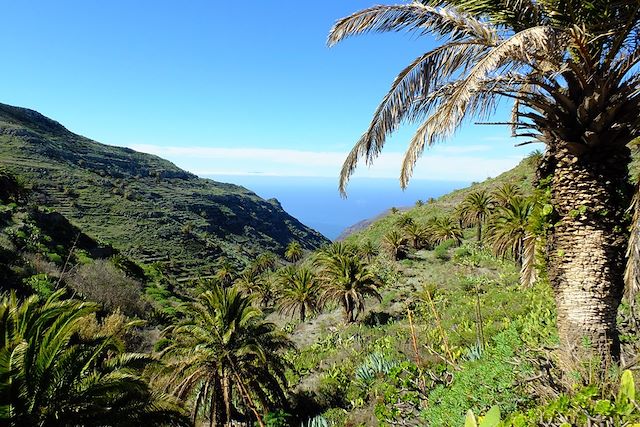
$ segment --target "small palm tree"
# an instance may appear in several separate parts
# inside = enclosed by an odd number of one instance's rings
[[[14,426],[82,426],[191,425],[176,398],[151,390],[140,370],[152,361],[150,356],[123,352],[124,345],[115,334],[102,330],[93,336],[83,336],[83,328],[93,320],[100,306],[73,300],[61,300],[62,292],[58,291],[44,301],[35,296],[20,302],[15,295],[0,297],[0,424]],[[135,324],[124,324],[125,330]]]
[[[256,271],[256,272],[260,274],[275,269],[278,263],[277,256],[272,252],[266,252],[259,255],[253,263],[252,266]]]
[[[382,300],[377,290],[378,282],[377,277],[371,272],[360,257],[348,255],[336,255],[331,257],[322,258],[319,274],[323,289],[321,302],[336,301],[343,306],[346,322],[351,323],[356,321],[359,315],[365,308],[365,297],[369,296]]]
[[[417,223],[413,223],[405,227],[405,233],[409,240],[413,249],[418,250],[423,248],[428,245],[429,238],[429,234],[427,229],[424,225]]]
[[[359,254],[364,257],[365,260],[370,263],[373,259],[378,253],[378,248],[369,240],[368,240],[358,248],[358,250]]]
[[[164,335],[170,343],[162,350],[162,357],[165,362],[168,387],[179,397],[191,401],[193,422],[200,417],[208,419],[211,426],[230,426],[234,415],[244,408],[252,413],[259,425],[263,426],[262,417],[269,407],[284,405],[285,363],[279,354],[281,350],[291,348],[291,342],[278,332],[274,324],[265,322],[259,309],[252,305],[251,298],[244,295],[234,287],[215,286],[201,294],[195,302],[182,307],[185,317],[182,322],[165,330]]]
[[[314,271],[307,266],[288,266],[283,268],[278,272],[279,284],[279,292],[278,303],[280,312],[287,315],[298,312],[301,323],[305,321],[308,312],[314,313],[318,308],[319,292],[320,292],[319,283]]]
[[[293,241],[288,244],[284,254],[285,258],[289,261],[294,263],[299,261],[303,256],[303,251],[302,247],[299,242]]]
[[[508,182],[507,182],[492,192],[492,197],[495,201],[497,206],[508,206],[513,200],[517,198],[522,197],[522,192],[518,186]]]
[[[254,297],[254,301],[258,301],[261,307],[267,307],[273,297],[271,283],[268,278],[267,272],[261,273],[254,266],[250,266],[241,273],[234,283],[236,285],[244,292]]]
[[[527,287],[535,281],[535,253],[537,240],[530,221],[534,207],[534,203],[521,197],[514,197],[508,205],[498,207],[489,222],[487,233],[492,248],[495,254],[503,257],[509,255],[513,256],[521,271],[521,283]]]
[[[386,249],[393,259],[397,261],[403,258],[407,255],[407,240],[403,233],[395,229],[393,229],[384,235],[383,240],[383,244]]]
[[[405,228],[412,224],[414,224],[414,219],[408,214],[402,214],[396,218],[395,223],[396,226],[401,228]]]
[[[457,244],[462,244],[463,232],[459,225],[450,218],[451,217],[444,217],[434,218],[430,220],[427,226],[434,244],[439,244],[447,240],[455,240]]]
[[[226,286],[230,286],[233,282],[237,274],[236,268],[234,266],[227,258],[223,258],[219,263],[215,273],[215,277],[222,285]]]
[[[461,204],[460,213],[462,221],[465,225],[477,227],[477,239],[479,243],[482,239],[482,226],[491,213],[494,206],[494,202],[491,196],[486,193],[486,191],[474,191],[467,195]]]

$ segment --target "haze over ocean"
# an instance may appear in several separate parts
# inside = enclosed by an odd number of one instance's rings
[[[330,239],[334,239],[346,228],[362,220],[374,217],[392,207],[413,206],[418,199],[426,201],[431,197],[438,197],[455,189],[467,186],[470,182],[412,180],[407,190],[401,191],[397,179],[381,178],[354,178],[348,186],[348,199],[341,199],[337,189],[337,178],[317,177],[290,177],[247,175],[230,176],[226,175],[203,175],[203,177],[244,186],[266,199],[276,197],[285,210],[306,225],[315,229]]]

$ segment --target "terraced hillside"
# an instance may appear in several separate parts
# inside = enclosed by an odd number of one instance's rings
[[[33,185],[39,203],[58,211],[89,235],[112,245],[131,258],[144,263],[159,262],[165,265],[165,271],[182,281],[201,275],[208,275],[222,257],[240,265],[266,250],[281,254],[290,241],[297,240],[306,249],[313,249],[327,242],[324,237],[287,214],[276,200],[265,200],[243,187],[199,178],[156,156],[141,153],[125,148],[104,145],[73,133],[58,123],[32,110],[0,104],[0,165]]]

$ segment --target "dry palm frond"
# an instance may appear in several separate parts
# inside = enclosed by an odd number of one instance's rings
[[[380,5],[359,11],[336,22],[330,32],[327,45],[332,46],[351,36],[364,34],[368,32],[383,32],[409,30],[421,34],[434,33],[441,36],[446,36],[454,41],[466,37],[470,37],[491,43],[498,38],[496,30],[492,26],[469,15],[460,13],[452,7],[437,8],[419,3],[414,2],[410,4],[384,6]]]
[[[522,264],[520,275],[520,282],[523,287],[530,287],[537,281],[536,260],[536,255],[538,243],[538,238],[534,235],[527,235],[524,239],[523,245]]]
[[[505,67],[525,66],[535,61],[537,53],[542,51],[553,52],[557,51],[557,42],[556,31],[549,27],[542,26],[527,29],[515,34],[490,50],[476,64],[463,79],[457,81],[451,94],[446,98],[435,98],[430,105],[425,105],[426,109],[434,111],[418,129],[411,141],[404,157],[401,173],[400,181],[403,188],[407,186],[417,160],[423,152],[425,147],[449,138],[462,123],[465,117],[474,116],[484,117],[492,112],[499,94],[482,90],[486,79],[493,73]],[[343,175],[340,180],[345,180],[349,177]]]

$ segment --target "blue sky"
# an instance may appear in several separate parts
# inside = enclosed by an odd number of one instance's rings
[[[328,0],[315,2],[247,0],[242,2],[143,0],[132,1],[62,0],[5,2],[0,36],[3,41],[3,65],[0,69],[0,102],[32,108],[63,123],[71,130],[107,144],[127,146],[166,157],[180,166],[199,174],[232,175],[336,176],[345,154],[366,127],[379,100],[402,67],[435,43],[433,39],[397,34],[371,35],[355,38],[328,50],[324,41],[334,20],[377,2],[370,0]],[[451,142],[426,152],[416,169],[415,178],[467,181],[478,180],[510,168],[535,147],[514,148],[506,128],[468,125]],[[412,132],[409,126],[390,140],[381,159],[369,170],[362,168],[356,176],[397,177],[400,166],[400,157]]]

